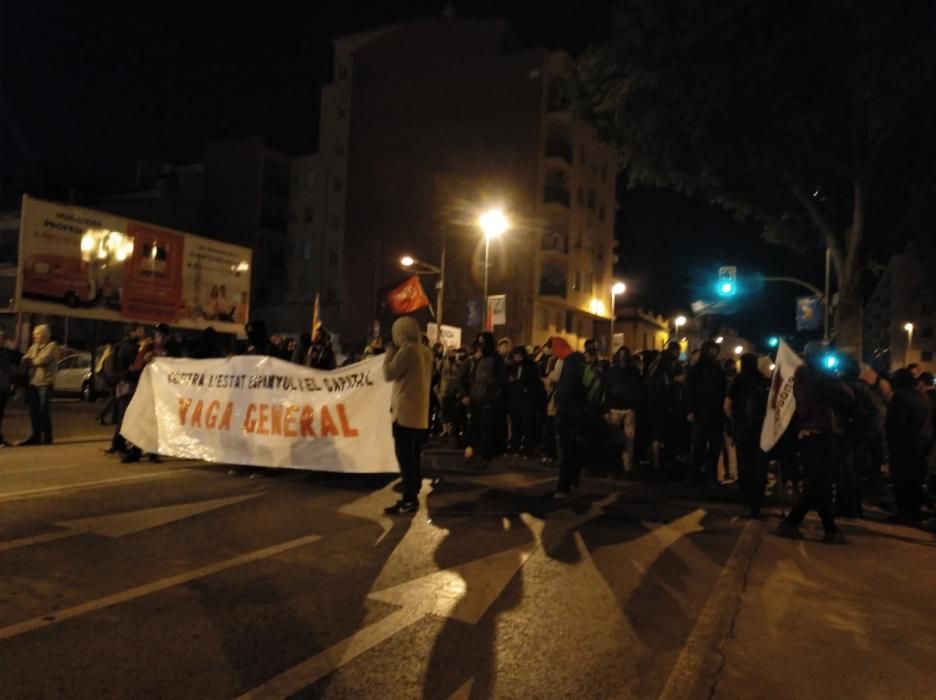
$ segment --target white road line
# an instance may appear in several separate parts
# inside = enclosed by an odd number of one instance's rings
[[[75,606],[56,611],[45,616],[38,617],[8,626],[0,629],[0,641],[26,633],[136,599],[251,562],[272,557],[287,551],[309,544],[322,538],[318,535],[309,535],[255,551],[136,587]]]
[[[373,624],[356,632],[351,636],[275,677],[266,683],[240,696],[238,700],[280,699],[291,696],[324,677],[391,637],[428,614],[427,610],[420,607],[405,607],[390,614]]]
[[[21,547],[42,543],[50,542],[75,536],[83,533],[73,530],[62,530],[40,535],[16,539],[3,542],[0,542],[0,552],[10,550]]]
[[[162,478],[173,477],[190,472],[190,469],[182,468],[176,468],[170,471],[152,472],[79,483],[61,485],[8,493],[0,493],[0,503],[40,497],[100,486],[107,486],[137,481]]]
[[[761,531],[759,524],[751,520],[744,528],[695,623],[683,647],[660,695],[658,700],[675,700],[685,698],[710,697],[710,688],[699,688],[703,677],[713,676],[717,668],[704,668],[714,650],[723,643],[724,637],[729,631],[731,605],[740,606],[740,599],[746,573],[760,541]],[[709,665],[718,667],[714,662]]]

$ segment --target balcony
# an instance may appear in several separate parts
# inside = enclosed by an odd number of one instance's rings
[[[558,204],[566,208],[570,207],[571,198],[569,190],[564,186],[547,184],[544,189],[544,203],[549,204]]]
[[[545,158],[556,158],[561,160],[568,164],[572,164],[573,154],[572,146],[567,141],[560,139],[552,138],[547,140],[545,148]]]

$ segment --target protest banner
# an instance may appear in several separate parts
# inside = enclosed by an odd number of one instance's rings
[[[353,473],[381,473],[398,471],[392,434],[390,408],[393,383],[384,380],[382,356],[333,371],[314,370],[265,356],[242,356],[223,359],[199,360],[160,358],[147,365],[125,416],[121,434],[147,453],[228,464]]]
[[[803,364],[802,360],[781,338],[779,345],[775,366],[772,375],[766,415],[763,423],[760,444],[763,451],[768,452],[774,447],[788,427],[795,412],[795,399],[793,391],[793,379],[797,368]]]

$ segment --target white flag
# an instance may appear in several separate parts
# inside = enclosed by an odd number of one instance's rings
[[[762,451],[767,452],[772,449],[789,426],[795,412],[795,401],[793,389],[793,379],[796,371],[803,363],[802,359],[781,339],[772,376],[766,415],[763,423],[760,444]]]

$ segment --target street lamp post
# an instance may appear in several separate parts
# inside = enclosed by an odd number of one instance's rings
[[[611,307],[610,330],[610,335],[609,348],[612,354],[614,353],[614,329],[616,317],[616,297],[626,292],[626,285],[622,282],[615,282],[611,288]]]
[[[914,327],[913,323],[908,322],[904,325],[904,329],[907,333],[907,342],[904,361],[905,366],[910,363],[910,355],[912,344],[912,340]]]
[[[509,227],[509,223],[505,215],[501,209],[489,209],[482,214],[477,221],[483,233],[485,245],[484,260],[484,269],[483,296],[485,320],[485,330],[487,325],[488,297],[489,262],[489,248],[491,239],[500,237]]]

